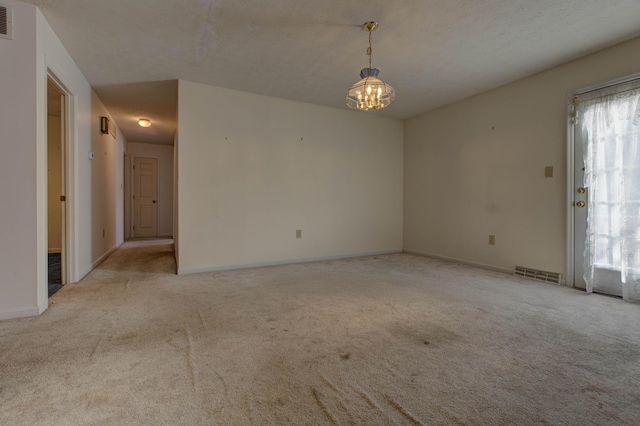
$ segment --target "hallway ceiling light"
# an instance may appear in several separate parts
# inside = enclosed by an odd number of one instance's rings
[[[138,124],[142,127],[150,127],[151,125],[151,121],[148,119],[144,118],[140,118],[138,122]]]
[[[360,75],[362,79],[349,88],[346,100],[346,104],[351,108],[365,111],[378,110],[390,105],[395,99],[395,89],[377,78],[380,72],[379,68],[372,68],[372,58],[371,33],[379,27],[377,22],[370,21],[363,24],[362,29],[369,33],[369,47],[366,52],[369,57],[369,67],[362,69]]]

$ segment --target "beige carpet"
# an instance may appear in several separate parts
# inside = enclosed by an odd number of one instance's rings
[[[127,243],[80,283],[66,286],[51,299],[53,303],[41,317],[0,322],[0,425],[150,424],[169,425],[475,424],[482,425],[517,424],[587,425],[640,424],[640,306],[614,299],[445,262],[403,254],[181,276],[175,276],[171,244]]]

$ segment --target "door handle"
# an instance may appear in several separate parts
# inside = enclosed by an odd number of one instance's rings
[[[585,203],[584,201],[578,201],[576,204],[577,207],[584,208],[586,204]]]

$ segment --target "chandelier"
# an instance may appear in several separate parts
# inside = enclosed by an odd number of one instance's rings
[[[369,57],[369,67],[361,70],[360,74],[361,80],[349,88],[346,99],[346,103],[348,107],[365,111],[378,110],[390,105],[395,99],[395,89],[377,78],[380,72],[379,68],[372,68],[372,58],[371,33],[378,28],[378,23],[371,21],[363,24],[362,29],[368,32],[369,36],[369,46],[366,53]]]

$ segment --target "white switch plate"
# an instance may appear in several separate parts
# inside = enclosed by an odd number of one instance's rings
[[[89,160],[93,160],[94,158],[94,154],[93,152],[89,152],[88,154],[88,158]]]

